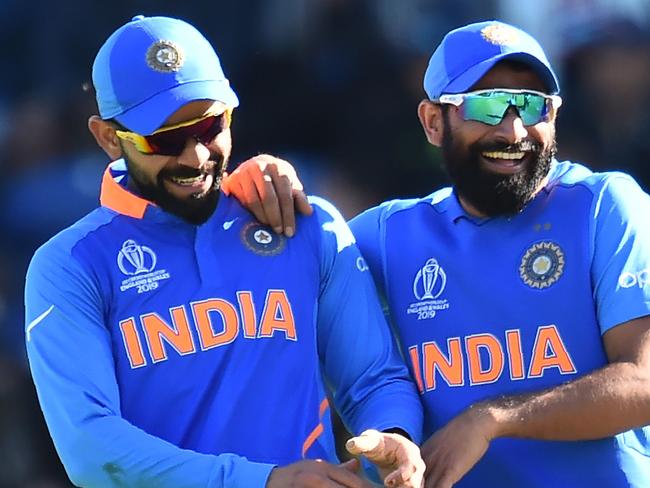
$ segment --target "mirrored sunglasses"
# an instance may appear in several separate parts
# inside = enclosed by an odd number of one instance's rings
[[[562,98],[556,95],[548,95],[541,92],[529,90],[495,89],[489,89],[457,94],[442,94],[437,102],[458,106],[463,120],[471,120],[497,126],[503,119],[507,111],[511,106],[516,109],[525,126],[534,125],[543,121],[548,121],[550,114],[555,112],[562,105]]]
[[[204,145],[209,145],[224,130],[230,126],[232,115],[232,109],[228,109],[221,114],[210,114],[174,125],[162,127],[150,135],[145,136],[126,130],[116,129],[116,135],[121,139],[131,142],[140,153],[150,155],[179,156],[185,149],[188,139],[192,139]]]

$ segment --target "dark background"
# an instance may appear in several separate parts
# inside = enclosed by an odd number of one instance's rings
[[[97,205],[100,176],[107,162],[87,131],[86,120],[96,110],[92,93],[83,89],[89,82],[92,62],[98,47],[111,32],[136,14],[178,16],[196,25],[213,43],[242,104],[234,113],[232,166],[256,153],[267,152],[289,159],[297,166],[309,192],[326,196],[348,217],[384,199],[425,195],[446,183],[437,152],[425,142],[415,111],[424,94],[421,83],[429,56],[445,32],[464,23],[497,18],[518,24],[540,39],[560,76],[564,101],[558,123],[559,157],[584,162],[594,170],[617,169],[632,173],[647,190],[650,186],[650,47],[648,31],[649,0],[317,0],[181,0],[48,1],[0,0],[0,170],[0,392],[0,487],[69,487],[53,449],[37,404],[24,353],[22,295],[25,270],[35,247]]]

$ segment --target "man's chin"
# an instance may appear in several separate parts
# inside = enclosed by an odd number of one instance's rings
[[[169,213],[177,216],[194,225],[200,225],[206,222],[215,211],[219,197],[219,188],[212,188],[207,193],[196,195],[192,195],[182,198],[177,198],[168,193],[158,198],[154,201],[160,208]]]

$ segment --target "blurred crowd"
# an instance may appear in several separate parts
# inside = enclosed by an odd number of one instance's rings
[[[5,68],[0,81],[0,208],[0,487],[69,487],[45,429],[29,374],[24,352],[22,295],[25,269],[35,248],[97,205],[100,177],[107,161],[87,132],[86,120],[96,110],[89,76],[94,55],[105,38],[118,26],[137,14],[178,16],[194,24],[212,40],[241,103],[233,119],[234,152],[231,167],[257,153],[266,152],[291,160],[299,169],[309,192],[329,197],[347,217],[385,199],[427,194],[446,183],[437,152],[425,141],[415,111],[424,94],[421,82],[429,55],[447,30],[468,22],[496,18],[521,26],[539,39],[560,74],[564,103],[558,122],[559,158],[582,161],[595,170],[616,169],[632,173],[647,191],[650,187],[650,0],[318,0],[114,0],[110,2],[0,0],[0,37]]]

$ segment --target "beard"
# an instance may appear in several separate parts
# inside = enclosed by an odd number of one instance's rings
[[[194,225],[200,225],[206,222],[216,209],[220,193],[220,186],[224,169],[227,163],[227,157],[213,152],[208,163],[199,169],[179,165],[172,169],[163,169],[157,175],[155,182],[151,182],[144,173],[139,169],[138,164],[129,159],[125,153],[122,154],[126,162],[129,177],[136,188],[140,196],[154,203],[165,211],[177,216]],[[172,177],[189,178],[213,175],[213,183],[207,191],[196,193],[184,199],[179,198],[170,193],[165,187],[164,181]]]
[[[522,210],[534,197],[550,169],[551,163],[557,151],[555,136],[547,147],[526,140],[512,145],[479,141],[467,146],[453,136],[446,111],[443,132],[442,150],[445,168],[458,194],[482,214],[489,217],[514,215]],[[487,151],[525,151],[528,159],[521,171],[511,175],[499,174],[485,169],[481,163],[481,154]]]

